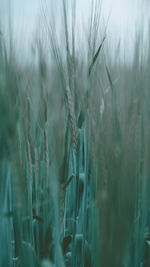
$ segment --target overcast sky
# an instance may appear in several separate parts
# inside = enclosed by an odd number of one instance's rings
[[[110,39],[114,43],[119,37],[122,39],[132,39],[135,32],[143,23],[144,27],[144,31],[148,28],[148,19],[150,15],[150,0],[102,0],[102,15],[105,20],[109,17],[108,29],[107,32]],[[54,11],[59,20],[59,15],[58,9],[61,8],[60,1],[62,0],[11,0],[11,9],[13,21],[14,30],[14,34],[18,39],[20,44],[22,45],[30,43],[33,38],[37,23],[41,11],[41,7],[46,1],[48,6],[53,6]],[[90,12],[91,0],[76,0],[77,4],[77,14],[80,14],[80,19],[82,18],[86,25],[88,18],[88,13]],[[10,0],[1,0],[3,3],[0,8],[2,20],[7,19],[9,14],[8,10],[8,5],[6,4]]]

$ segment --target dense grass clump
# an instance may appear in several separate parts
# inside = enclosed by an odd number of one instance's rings
[[[0,189],[0,267],[31,267],[35,266],[48,267],[139,267],[150,267],[150,216],[149,212],[150,190],[150,170],[149,166],[150,158],[150,110],[149,106],[150,98],[150,43],[148,38],[145,54],[142,50],[142,35],[136,39],[133,61],[128,63],[117,60],[113,62],[107,54],[107,45],[106,29],[100,29],[100,14],[101,6],[98,0],[93,6],[87,32],[81,42],[76,24],[75,4],[73,7],[71,25],[68,21],[67,5],[65,0],[62,3],[62,23],[61,34],[57,34],[57,24],[50,20],[46,9],[41,10],[41,34],[37,35],[36,41],[34,45],[35,61],[29,64],[20,64],[15,55],[15,42],[11,41],[9,46],[1,33],[0,38]]]

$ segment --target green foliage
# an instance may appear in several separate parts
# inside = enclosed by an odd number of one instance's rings
[[[99,40],[100,22],[100,5],[98,0],[92,8],[88,35],[87,40],[87,51],[77,46],[77,39],[75,13],[74,8],[72,14],[72,24],[69,28],[67,14],[67,2],[63,0],[63,6],[62,41],[60,46],[53,22],[49,23],[44,9],[42,15],[44,26],[49,39],[48,46],[51,59],[50,63],[48,55],[40,37],[36,46],[38,58],[38,64],[20,65],[15,57],[14,51],[15,43],[7,48],[2,34],[0,34],[0,179],[0,266],[8,266],[22,267],[26,266],[57,267],[92,267],[149,266],[150,252],[149,248],[150,228],[149,202],[150,198],[150,172],[149,168],[150,156],[150,128],[149,124],[150,116],[149,102],[150,98],[150,68],[149,64],[150,50],[142,57],[140,42],[138,36],[135,46],[135,54],[133,62],[125,66],[121,63],[112,63],[110,58],[104,56],[106,39]]]

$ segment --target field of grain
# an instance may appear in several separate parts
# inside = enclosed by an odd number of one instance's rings
[[[50,20],[45,8],[41,9],[41,24],[30,52],[31,60],[22,64],[20,58],[26,56],[22,54],[18,58],[10,18],[9,34],[6,39],[3,33],[3,27],[0,28],[0,267],[122,267],[150,267],[150,261],[150,88],[150,33],[146,39],[146,45],[143,37],[142,30],[136,33],[132,59],[121,59],[119,45],[113,53],[115,55],[113,60],[107,37],[107,23],[102,27],[100,20],[100,0],[92,7],[87,31],[83,31],[80,37],[76,25],[75,4],[72,8],[71,23],[69,24],[66,0],[62,0],[62,28],[58,30],[54,20]]]

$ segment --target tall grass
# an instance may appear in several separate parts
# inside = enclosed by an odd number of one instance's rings
[[[107,45],[106,28],[100,29],[100,18],[101,6],[100,1],[93,3],[88,30],[84,37],[84,47],[80,41],[77,29],[75,2],[73,6],[71,25],[68,19],[67,4],[65,0],[62,3],[62,37],[57,35],[56,24],[49,20],[47,9],[41,9],[41,33],[37,37],[35,47],[37,64],[31,63],[24,66],[19,63],[15,54],[15,40],[8,49],[2,33],[0,37],[0,117],[1,121],[0,138],[0,266],[20,266],[43,266],[88,267],[92,266],[111,267],[142,267],[149,266],[150,262],[149,245],[150,231],[149,201],[150,197],[149,183],[150,173],[149,168],[150,154],[149,150],[150,142],[149,110],[150,90],[150,48],[147,41],[148,51],[142,52],[142,34],[137,36],[134,48],[134,57],[132,63],[114,62],[107,55]]]

